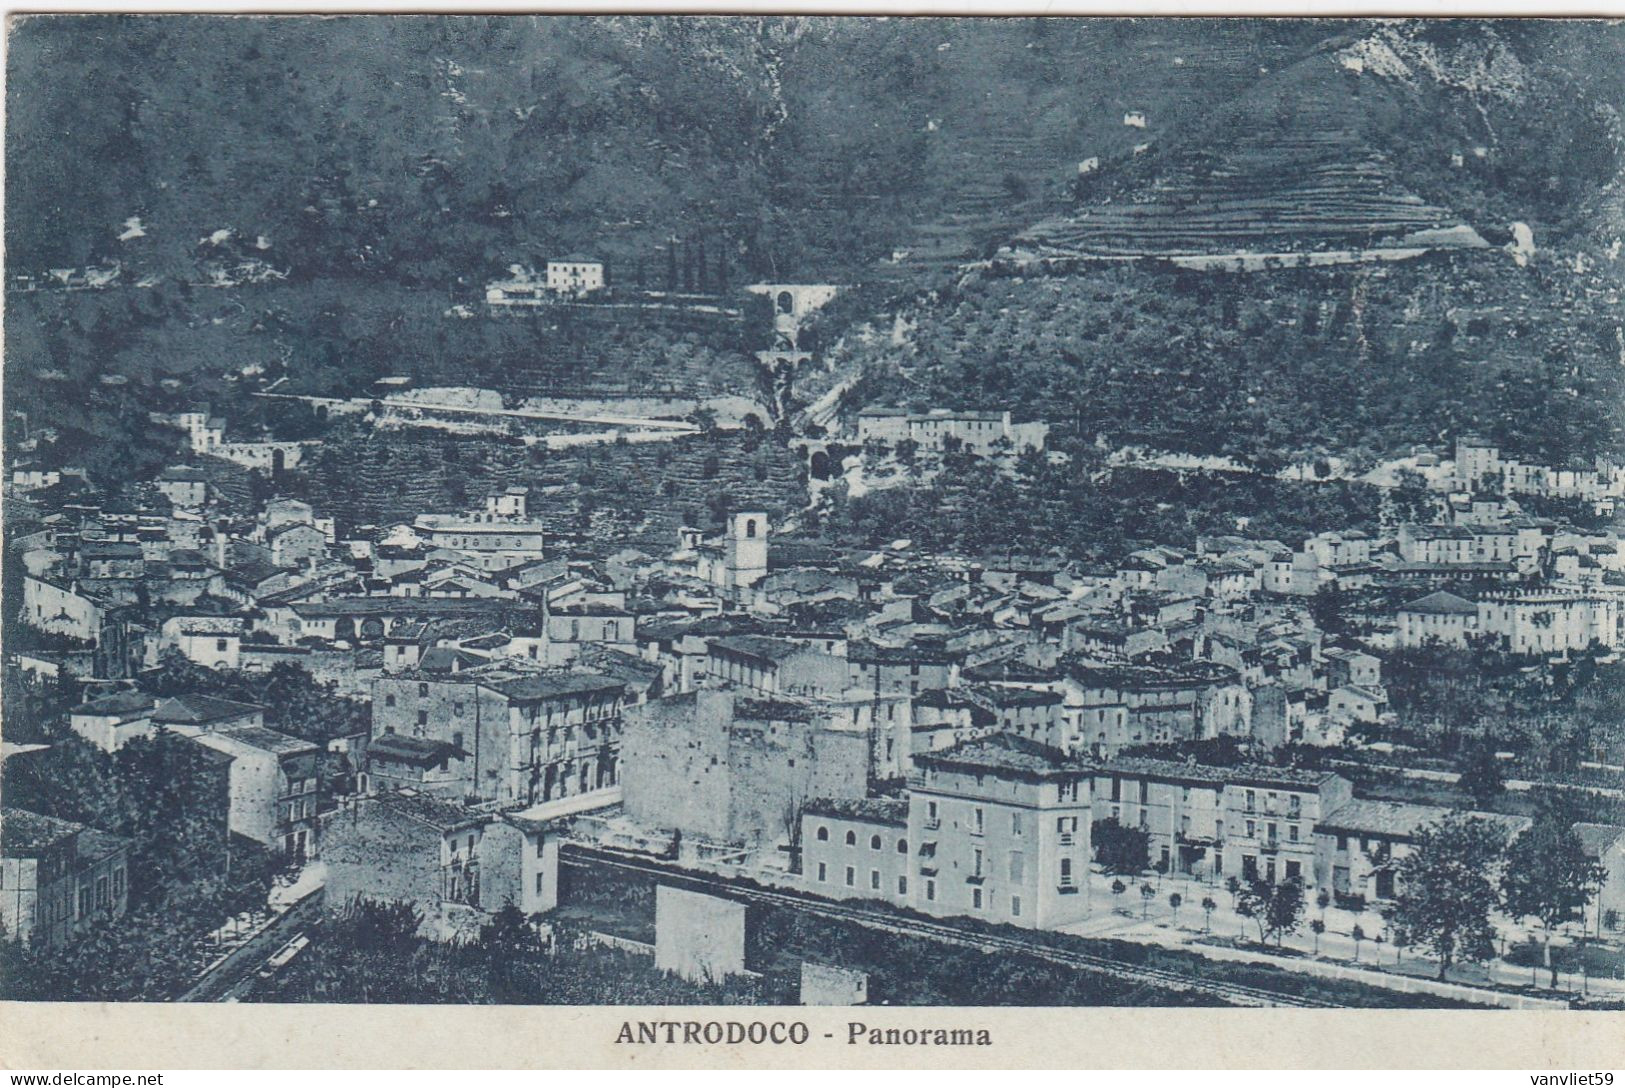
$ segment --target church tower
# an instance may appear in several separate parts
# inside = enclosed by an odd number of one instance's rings
[[[753,585],[767,574],[767,547],[768,527],[767,516],[761,512],[734,513],[729,521],[725,552],[728,583],[733,586],[746,587]]]

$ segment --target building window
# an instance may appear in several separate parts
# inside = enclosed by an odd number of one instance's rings
[[[1246,820],[1246,837],[1251,838],[1256,837],[1256,822],[1253,820]]]
[[[897,880],[897,891],[898,895],[902,896],[907,894],[907,877],[900,875]]]
[[[817,870],[817,880],[820,882],[827,882],[827,867],[825,862],[819,862]]]
[[[983,893],[980,887],[972,889],[972,905],[973,909],[979,910],[983,909]]]
[[[934,901],[936,897],[936,887],[935,880],[931,879],[927,879],[925,884],[927,901]]]
[[[819,826],[816,831],[815,837],[817,841],[823,842],[828,841],[829,835],[828,828],[824,826]]]
[[[1295,861],[1287,861],[1285,868],[1285,876],[1288,881],[1292,881],[1301,879],[1301,866],[1299,862]]]
[[[1300,833],[1298,824],[1290,824],[1288,827],[1289,836],[1289,841],[1294,842],[1300,841],[1299,837]]]
[[[1022,817],[1021,812],[1011,812],[1011,836],[1019,837],[1023,834]]]
[[[1024,853],[1017,851],[1012,851],[1009,856],[1009,877],[1012,882],[1022,882],[1024,878]]]
[[[979,847],[975,847],[972,852],[972,878],[979,878],[983,877],[983,850]]]
[[[535,892],[538,896],[544,893],[545,874],[541,872],[537,872],[535,882]]]
[[[426,698],[429,694],[429,684],[425,682],[420,682],[418,685],[418,696],[421,698]]]
[[[976,835],[982,835],[984,832],[984,809],[978,806],[972,809],[973,822],[972,833]]]
[[[420,709],[417,713],[417,723],[419,727],[427,726],[428,717],[427,712]]]
[[[855,868],[852,866],[845,866],[845,882],[846,886],[851,887],[855,886]]]
[[[907,842],[905,839],[898,839],[896,845],[896,852],[901,855],[906,855],[908,851]]]
[[[877,834],[871,836],[870,845],[870,850],[879,851],[882,847],[882,841],[880,836]]]
[[[387,707],[394,707],[396,704],[395,696],[392,694],[386,694],[384,701],[384,705]]]
[[[856,845],[856,836],[854,831],[848,830],[845,836],[845,845],[850,847]]]
[[[879,870],[871,870],[870,889],[878,891],[881,886],[881,875]]]
[[[1012,917],[1020,917],[1022,912],[1021,905],[1021,900],[1019,896],[1011,896],[1011,904],[1010,913]]]
[[[1073,880],[1073,868],[1072,859],[1068,858],[1060,858],[1059,882],[1062,887],[1068,887],[1072,886]]]

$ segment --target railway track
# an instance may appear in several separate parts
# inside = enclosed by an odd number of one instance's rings
[[[1057,948],[1011,936],[979,933],[946,923],[891,915],[793,893],[736,885],[719,876],[688,870],[603,848],[569,845],[560,856],[561,865],[584,869],[600,864],[699,886],[748,902],[785,906],[807,913],[864,926],[871,929],[983,950],[1018,954],[1078,970],[1130,980],[1165,989],[1209,995],[1237,1005],[1261,1007],[1337,1008],[1335,1003],[1222,980],[1198,978],[1170,970],[1070,949]]]

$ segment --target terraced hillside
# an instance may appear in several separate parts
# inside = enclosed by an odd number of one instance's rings
[[[1269,142],[1249,141],[1213,160],[1203,156],[1180,162],[1130,202],[1096,205],[1075,214],[1046,220],[1019,234],[1009,251],[1016,256],[1158,256],[1367,248],[1383,243],[1483,245],[1475,231],[1461,231],[1435,241],[1415,238],[1418,232],[1453,230],[1464,225],[1456,213],[1427,203],[1401,186],[1387,163],[1346,132],[1316,130]]]
[[[1454,210],[1429,203],[1411,190],[1391,160],[1366,137],[1370,111],[1393,91],[1359,86],[1360,77],[1323,51],[1256,85],[1216,119],[1199,143],[1187,132],[1167,147],[1153,144],[1097,181],[1081,179],[1079,206],[1019,232],[1006,251],[1013,256],[1154,256],[1366,248],[1381,243],[1401,243],[1418,232],[1462,228],[1464,220]],[[1483,245],[1472,231],[1462,231],[1433,243]]]

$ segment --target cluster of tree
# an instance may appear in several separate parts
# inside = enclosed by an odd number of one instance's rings
[[[1428,646],[1397,650],[1385,660],[1384,679],[1397,719],[1395,738],[1460,758],[1463,770],[1482,761],[1484,750],[1507,750],[1516,754],[1522,768],[1531,774],[1575,771],[1582,762],[1625,748],[1625,664],[1600,663],[1587,654],[1565,663],[1530,662],[1486,649]]]
[[[1450,434],[1481,431],[1524,457],[1548,464],[1625,449],[1625,432],[1609,407],[1625,395],[1611,315],[1587,297],[1584,278],[1556,266],[1521,272],[1499,258],[1466,257],[1393,268],[1378,280],[1350,270],[1321,269],[1262,276],[1233,276],[1127,268],[1098,270],[1057,278],[972,279],[904,306],[910,336],[849,341],[844,350],[851,362],[881,376],[892,397],[954,408],[1011,409],[1019,418],[1046,418],[1069,449],[1097,441],[1226,456],[1268,472],[1336,454],[1360,467]],[[1521,299],[1486,321],[1479,336],[1459,335],[1446,317],[1418,330],[1416,310],[1445,289],[1487,312],[1506,296]],[[1495,363],[1481,361],[1492,345]]]
[[[306,669],[292,663],[279,663],[264,672],[216,671],[198,665],[172,649],[164,655],[159,667],[143,676],[143,686],[157,697],[200,694],[263,706],[266,727],[325,746],[332,739],[368,732],[370,726],[369,704],[340,693],[336,684],[317,681]]]
[[[454,942],[433,940],[423,932],[423,915],[409,904],[360,899],[336,907],[311,930],[309,946],[269,983],[253,993],[251,1000],[281,1002],[516,1004],[582,1004],[703,1005],[759,1003],[758,984],[741,978],[703,985],[658,972],[648,960],[624,950],[598,946],[581,932],[558,918],[527,917],[510,902],[496,912],[473,939]]]
[[[1310,535],[1328,526],[1373,527],[1379,498],[1374,488],[1350,482],[1298,483],[1258,477],[1117,467],[1094,469],[1076,457],[1071,465],[1055,465],[1035,455],[1019,457],[1013,476],[969,452],[943,456],[941,469],[928,482],[911,470],[912,481],[852,498],[838,488],[820,524],[827,533],[843,541],[871,547],[905,535],[925,547],[979,554],[1056,552],[1070,558],[1111,562],[1139,547],[1157,543],[1187,546],[1200,534],[1234,533],[1244,524],[1249,534],[1286,539]]]
[[[1396,897],[1385,910],[1393,944],[1429,954],[1439,962],[1438,979],[1445,979],[1452,964],[1486,960],[1495,956],[1497,936],[1491,913],[1499,909],[1514,920],[1529,920],[1542,927],[1545,962],[1551,970],[1551,986],[1558,985],[1551,955],[1551,938],[1563,926],[1584,920],[1586,909],[1602,880],[1602,869],[1588,858],[1573,830],[1573,810],[1555,797],[1531,826],[1509,842],[1502,827],[1469,813],[1454,813],[1418,831],[1410,851],[1394,863]],[[1301,927],[1306,901],[1301,880],[1275,882],[1231,877],[1227,883],[1238,913],[1258,924],[1260,943],[1274,937],[1277,943]],[[1317,920],[1314,927],[1317,943],[1325,925]],[[1361,928],[1354,935],[1357,942],[1365,936]]]
[[[1150,865],[1149,848],[1149,832],[1140,828],[1125,826],[1112,816],[1093,821],[1091,828],[1091,841],[1095,860],[1109,873],[1137,874],[1145,871]]]

